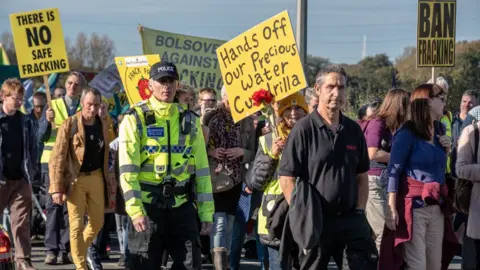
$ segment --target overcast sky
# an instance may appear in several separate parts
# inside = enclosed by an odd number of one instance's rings
[[[295,30],[296,12],[296,0],[290,0],[168,0],[41,0],[0,0],[0,33],[10,30],[9,14],[31,10],[56,7],[60,9],[64,35],[74,39],[78,32],[106,34],[115,41],[117,57],[142,54],[140,37],[136,29],[139,23],[150,28],[183,34],[226,40],[230,39],[270,17],[284,10],[288,10]],[[355,63],[361,60],[363,36],[367,35],[367,56],[386,52],[392,61],[400,55],[406,46],[416,46],[416,24],[417,0],[343,0],[339,1],[311,0],[308,7],[308,54],[326,57],[336,63]],[[471,40],[480,39],[480,0],[458,0],[456,40]]]

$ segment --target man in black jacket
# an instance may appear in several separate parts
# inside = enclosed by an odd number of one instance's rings
[[[19,111],[22,105],[25,90],[21,82],[17,79],[7,79],[3,84],[1,88],[3,101],[0,111],[0,140],[1,144],[0,153],[0,213],[7,207],[13,210],[11,212],[12,233],[14,238],[16,267],[17,270],[35,270],[32,265],[31,258],[30,229],[30,215],[32,207],[32,192],[31,183],[35,174],[37,157],[37,145],[33,122],[31,118]]]

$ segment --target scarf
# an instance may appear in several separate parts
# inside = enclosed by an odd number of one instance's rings
[[[210,121],[208,126],[210,130],[209,146],[214,149],[219,148],[229,149],[238,147],[243,148],[241,142],[240,123],[235,124],[231,115],[222,104],[215,112],[215,114]],[[223,171],[237,183],[241,178],[241,165],[242,157],[231,160],[226,159],[224,160],[213,159],[216,163],[215,171],[219,173]]]

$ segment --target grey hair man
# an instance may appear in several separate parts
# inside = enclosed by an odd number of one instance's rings
[[[305,99],[308,106],[309,112],[309,113],[313,112],[318,105],[319,101],[319,98],[315,91],[315,88],[313,87],[307,87],[305,93]]]
[[[65,120],[80,110],[80,96],[87,84],[85,79],[81,72],[73,71],[67,75],[65,83],[66,94],[63,97],[52,100],[51,107],[45,107],[40,118],[38,126],[38,141],[44,144],[44,149],[40,160],[41,166],[42,179],[46,186],[50,186],[49,171],[48,163],[49,164],[51,153],[56,141],[56,137],[58,129]],[[48,194],[46,205],[47,211],[46,215],[47,217],[45,239],[44,243],[47,250],[46,258],[44,262],[49,265],[62,264],[69,264],[71,262],[68,256],[68,248],[70,245],[68,218],[67,210],[65,204],[62,205],[54,204],[51,197]]]
[[[306,203],[292,201],[292,194],[297,181],[307,181],[325,200],[321,204],[323,223],[323,231],[320,237],[318,245],[307,253],[299,256],[301,269],[326,269],[332,256],[336,259],[339,269],[344,265],[348,265],[353,269],[376,269],[378,255],[373,240],[370,236],[370,229],[365,216],[365,208],[368,197],[368,182],[369,158],[365,139],[362,131],[357,123],[340,112],[346,100],[346,88],[347,76],[343,68],[337,65],[332,65],[319,72],[316,78],[315,91],[319,98],[317,109],[296,123],[290,134],[283,151],[278,173],[280,177],[279,181],[285,198],[288,204]],[[305,234],[317,225],[311,223],[292,232],[293,236]],[[311,207],[316,207],[313,202]]]

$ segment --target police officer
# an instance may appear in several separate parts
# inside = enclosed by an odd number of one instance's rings
[[[163,251],[167,250],[174,262],[171,269],[201,269],[201,256],[199,236],[209,234],[212,226],[214,207],[207,154],[199,118],[179,104],[173,103],[176,91],[179,85],[177,69],[174,64],[167,62],[158,62],[151,67],[149,85],[152,95],[149,99],[133,106],[124,118],[119,130],[119,162],[120,182],[124,194],[126,210],[132,221],[129,227],[128,243],[131,256],[130,269],[158,269],[161,263]],[[202,225],[197,225],[197,214]]]
[[[53,147],[55,143],[58,127],[69,117],[73,115],[81,109],[80,102],[80,96],[86,85],[86,81],[83,75],[75,70],[68,74],[65,84],[66,96],[51,101],[51,107],[45,109],[39,122],[38,138],[41,143],[45,143],[43,152],[40,160],[41,166],[42,180],[46,187],[50,186],[48,166]],[[69,241],[68,216],[65,204],[59,205],[53,203],[50,195],[48,195],[46,206],[47,210],[46,217],[47,215],[45,238],[45,245],[47,252],[44,263],[50,265],[71,263],[68,257]]]

